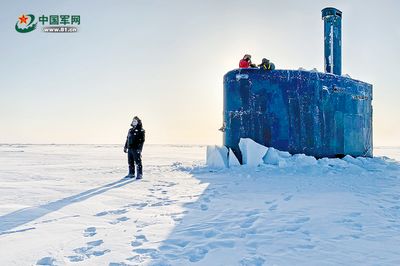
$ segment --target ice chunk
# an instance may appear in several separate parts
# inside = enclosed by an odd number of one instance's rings
[[[267,152],[263,159],[263,160],[265,164],[269,164],[278,165],[281,158],[280,159],[279,151],[274,148],[270,147]]]
[[[231,149],[229,149],[228,159],[229,161],[229,167],[236,166],[240,166],[240,162],[239,161],[233,152],[233,150]]]
[[[318,164],[322,165],[320,166],[330,167],[334,167],[338,169],[340,169],[347,168],[349,165],[349,163],[344,160],[337,158],[326,158],[326,157],[318,160]]]
[[[318,163],[318,162],[315,157],[311,156],[308,156],[304,154],[296,154],[292,156],[293,162],[298,166],[315,165]]]
[[[208,166],[212,168],[224,168],[228,167],[228,150],[225,146],[221,146],[211,145],[212,146],[207,146],[207,155],[206,162],[207,166]]]
[[[263,158],[267,152],[268,148],[262,145],[257,143],[251,139],[249,138],[241,138],[239,143],[239,147],[241,151],[242,155],[242,160],[243,164],[246,164],[250,166],[257,166],[263,163]]]
[[[362,162],[353,157],[349,155],[346,155],[343,159],[343,161],[347,161],[346,162],[360,166],[362,166]]]
[[[277,150],[277,149],[270,147],[269,147],[267,152],[263,159],[264,163],[267,164],[279,165],[281,167],[287,165],[286,161],[284,161],[292,156],[289,152]]]
[[[289,152],[285,151],[283,151],[277,150],[280,157],[283,158],[290,158],[292,156]]]

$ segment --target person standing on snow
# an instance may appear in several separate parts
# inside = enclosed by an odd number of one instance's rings
[[[240,60],[239,64],[239,68],[245,68],[256,67],[256,65],[254,64],[252,64],[251,59],[251,55],[247,54],[245,55],[244,55],[243,59]]]
[[[136,179],[142,179],[143,174],[142,167],[142,163],[141,154],[143,147],[145,139],[145,131],[143,128],[141,120],[136,116],[135,116],[132,121],[130,130],[129,128],[127,139],[124,148],[124,152],[128,154],[129,174],[125,177],[130,178],[135,178],[135,163],[137,168],[137,175]]]

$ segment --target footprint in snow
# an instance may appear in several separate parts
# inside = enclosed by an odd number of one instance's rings
[[[261,257],[252,257],[248,258],[244,258],[239,261],[239,265],[242,266],[260,266],[264,265],[265,261],[265,259]]]
[[[91,237],[97,234],[96,229],[95,227],[89,227],[85,229],[84,232],[84,237]]]
[[[203,201],[209,203],[210,201],[209,197],[205,197],[204,196]]]
[[[345,218],[340,220],[335,221],[335,223],[341,223],[345,224],[346,223],[350,223],[354,222],[354,220]]]
[[[248,228],[252,226],[257,219],[258,221],[258,217],[252,217],[248,218],[242,223],[240,225],[241,228]]]
[[[276,204],[272,205],[269,209],[269,211],[273,211],[277,209],[278,206],[279,205]]]
[[[202,211],[204,211],[208,210],[208,206],[205,204],[201,204],[200,207]]]
[[[99,246],[104,243],[103,240],[95,240],[97,241],[93,241],[87,242],[87,245],[91,247]]]
[[[160,250],[165,252],[162,256],[168,261],[170,261],[185,258],[191,262],[198,262],[204,259],[210,248],[216,248],[221,247],[232,246],[229,244],[223,243],[224,241],[213,242],[212,247],[210,246],[196,247],[188,250],[185,246],[189,244],[189,241],[185,241],[173,239],[167,242],[168,245],[164,245],[159,248]],[[165,263],[166,264],[160,263],[162,264],[154,264],[156,265],[165,266],[171,264]],[[180,252],[184,252],[183,254]]]
[[[152,193],[154,193],[158,191],[162,190],[162,188],[153,189],[155,188],[153,188],[149,188],[151,189],[147,189]]]
[[[137,249],[133,249],[133,252],[137,253],[140,256],[137,258],[145,257],[149,257],[153,259],[155,259],[159,258],[159,251],[157,249],[147,248],[148,249],[143,248],[139,248]]]
[[[117,209],[119,210],[115,210],[105,211],[95,214],[95,216],[100,216],[111,215],[109,214],[114,215],[118,215],[123,214],[127,212],[129,212],[125,209]]]
[[[302,245],[298,245],[294,247],[293,248],[293,249],[298,250],[307,250],[314,249],[315,247],[315,245],[308,244],[304,244]]]
[[[135,240],[131,242],[131,246],[133,247],[137,247],[143,245],[143,243],[148,242],[148,241],[145,235],[137,235],[136,237],[135,235]]]
[[[338,241],[346,240],[350,240],[359,239],[360,237],[360,235],[356,234],[347,234],[349,235],[341,234],[343,235],[339,235],[333,238],[335,240],[340,240]]]
[[[182,217],[172,216],[171,215],[171,219],[175,222],[181,222],[183,218]]]
[[[169,239],[164,241],[165,244],[177,247],[183,248],[187,246],[190,242],[190,241],[179,239]]]
[[[137,203],[129,204],[123,207],[128,208],[137,208],[135,209],[141,210],[149,204],[145,202],[140,202],[142,203]]]
[[[167,198],[166,199],[164,198],[157,198],[158,200],[162,200],[161,201],[150,205],[150,207],[168,206],[173,204],[178,201],[174,200],[171,200]]]
[[[218,232],[214,230],[210,230],[205,232],[204,231],[204,236],[207,238],[211,238],[216,236],[219,232]]]
[[[289,226],[285,226],[277,230],[277,232],[285,232],[289,233],[294,232],[300,229],[301,227],[296,225],[293,225]]]
[[[293,195],[291,195],[286,197],[285,196],[284,200],[287,201],[291,200],[293,197]]]
[[[37,261],[36,265],[54,266],[56,262],[56,259],[55,259],[51,257],[45,257],[41,258],[41,259]]]
[[[89,258],[93,256],[101,256],[111,251],[109,249],[101,250],[95,250],[95,248],[100,246],[104,243],[103,240],[95,240],[97,241],[92,241],[85,243],[88,244],[84,247],[77,248],[72,251],[77,255],[68,256],[67,258],[71,261],[69,262],[79,262]]]
[[[363,225],[359,223],[354,221],[354,220],[346,218],[342,219],[334,222],[337,223],[342,224],[347,227],[354,230],[361,231],[363,230]]]
[[[359,223],[353,223],[351,226],[352,229],[362,231],[363,229],[363,225]]]
[[[255,209],[253,210],[252,210],[248,212],[247,212],[246,216],[248,217],[260,214],[260,210],[259,209]]]
[[[130,218],[123,216],[124,217],[120,217],[115,220],[111,222],[109,222],[109,223],[114,225],[119,223],[122,222],[130,220]]]
[[[149,223],[142,221],[136,220],[135,222],[137,229],[138,227],[138,232],[142,230],[142,228],[144,228],[150,225],[155,224],[156,223]]]
[[[357,217],[361,215],[361,213],[359,212],[353,212],[349,214],[348,213],[348,217]]]
[[[165,187],[171,187],[177,185],[177,183],[164,181],[160,181],[161,184],[157,184],[154,186]]]
[[[391,195],[392,199],[397,200],[397,201],[400,200],[400,196],[398,195]]]
[[[220,240],[218,241],[210,242],[210,243],[206,245],[211,249],[222,248],[234,248],[235,246],[235,242],[232,240]]]
[[[308,217],[303,217],[296,219],[294,222],[294,223],[299,224],[304,223],[309,221],[311,219]]]
[[[178,222],[182,221],[183,217],[183,215],[188,213],[188,211],[185,211],[181,212],[171,213],[164,216],[171,216],[169,217],[176,222]],[[165,215],[161,215],[163,216]]]
[[[205,259],[204,258],[208,252],[208,249],[202,247],[198,247],[186,253],[185,255],[189,260],[191,262],[197,262],[203,259]]]

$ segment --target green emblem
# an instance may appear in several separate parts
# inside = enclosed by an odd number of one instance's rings
[[[31,14],[26,15],[28,16],[23,15],[17,19],[19,19],[15,25],[15,30],[18,32],[23,33],[27,33],[32,31],[36,29],[37,25],[37,21],[36,23],[33,23],[35,19],[35,16]],[[24,24],[27,26],[22,28],[21,25],[22,25]],[[29,16],[29,25],[27,22]]]

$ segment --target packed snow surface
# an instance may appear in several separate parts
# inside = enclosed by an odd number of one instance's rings
[[[400,265],[400,162],[400,148],[375,148],[375,155],[391,157],[328,159],[316,159],[302,155],[292,156],[270,148],[260,166],[238,166],[217,170],[205,166],[206,146],[172,146],[146,145],[143,152],[144,180],[120,179],[127,174],[126,158],[121,145],[0,145],[0,265],[223,265]]]

